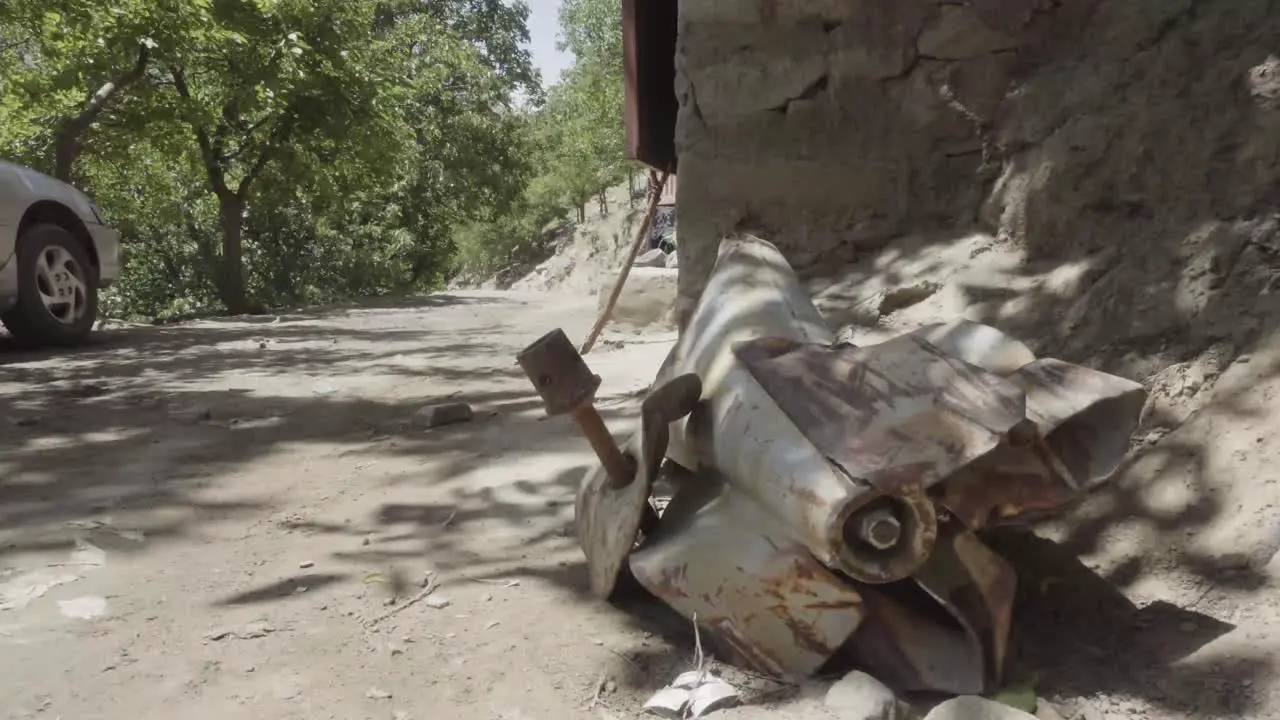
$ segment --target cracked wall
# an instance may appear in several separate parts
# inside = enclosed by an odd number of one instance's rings
[[[1093,252],[1122,240],[1178,232],[1205,221],[1261,213],[1259,204],[1274,198],[1280,164],[1280,120],[1265,100],[1269,58],[1280,52],[1276,3],[1262,0],[1130,0],[1108,3],[1085,0],[970,0],[966,3],[894,0],[681,0],[677,59],[681,304],[686,312],[705,283],[720,238],[735,231],[755,232],[777,243],[801,272],[831,270],[908,232],[982,228],[1028,246],[1031,257]]]

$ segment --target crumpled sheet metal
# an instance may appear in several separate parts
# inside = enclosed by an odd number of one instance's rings
[[[701,402],[671,426],[666,458],[688,469],[663,517],[630,557],[630,568],[642,586],[700,626],[722,653],[755,670],[785,677],[808,675],[838,652],[850,654],[892,685],[905,689],[982,693],[1001,677],[1017,576],[1009,565],[982,544],[975,532],[994,523],[1013,522],[1062,509],[1107,477],[1120,463],[1145,398],[1138,384],[1055,360],[1037,360],[1024,345],[992,328],[968,321],[930,326],[870,347],[838,346],[780,252],[762,240],[741,237],[723,243],[707,291],[658,375],[655,388],[682,374],[701,379]],[[902,531],[888,546],[867,547],[866,520],[889,513]],[[900,553],[896,563],[876,565],[877,553]]]
[[[848,639],[863,619],[861,595],[848,582],[823,565],[791,537],[787,529],[750,498],[728,486],[710,472],[687,473],[665,511],[657,532],[632,554],[629,566],[639,582],[687,618],[696,618],[722,654],[735,662],[778,677],[801,677],[816,671]]]

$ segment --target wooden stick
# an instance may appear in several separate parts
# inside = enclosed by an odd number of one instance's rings
[[[669,176],[669,171],[664,171],[656,184],[644,219],[632,245],[629,255],[621,271],[606,305],[579,352],[584,355],[590,352],[606,325],[619,298],[644,239],[648,236],[650,228],[660,202],[662,193]]]

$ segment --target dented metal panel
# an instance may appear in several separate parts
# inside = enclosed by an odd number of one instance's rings
[[[1013,428],[1026,420],[1025,397],[1019,388],[997,376],[947,356],[921,338],[904,336],[870,347],[804,345],[767,340],[739,345],[734,352],[776,403],[826,457],[839,464],[849,475],[885,492],[906,485],[930,486],[996,448]]]
[[[751,499],[709,473],[700,473],[685,483],[668,505],[658,532],[631,556],[630,565],[634,575],[644,587],[689,619],[696,617],[717,648],[745,666],[778,677],[803,677],[818,669],[855,631],[863,619],[861,597],[851,585],[816,560],[788,531]]]
[[[1034,422],[1047,447],[1069,472],[1068,480],[1075,488],[1086,489],[1112,476],[1127,452],[1131,435],[1137,427],[1146,398],[1145,390],[1139,383],[1054,359],[1040,359],[1020,368],[1008,377],[1026,393],[1028,418]]]

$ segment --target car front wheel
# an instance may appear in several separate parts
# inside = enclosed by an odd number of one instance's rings
[[[40,224],[27,229],[18,240],[16,263],[19,276],[18,302],[0,317],[4,325],[19,341],[43,345],[69,345],[83,340],[91,330],[97,315],[97,286],[96,275],[85,248],[66,230],[56,225]]]

